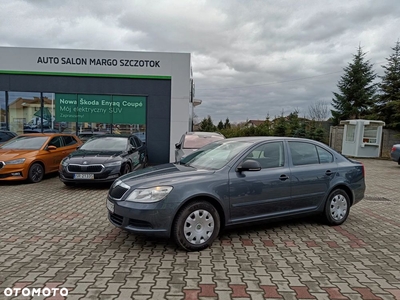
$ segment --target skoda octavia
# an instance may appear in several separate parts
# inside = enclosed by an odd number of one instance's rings
[[[156,166],[130,173],[119,178],[111,185],[106,203],[110,222],[116,226],[132,232],[155,236],[172,237],[181,248],[190,251],[202,250],[212,243],[222,228],[255,221],[276,220],[285,217],[291,218],[309,215],[322,215],[329,225],[340,225],[347,219],[351,207],[363,198],[365,190],[364,167],[361,163],[348,159],[321,143],[305,139],[270,137],[248,137],[221,140],[212,143],[189,155],[178,163]]]

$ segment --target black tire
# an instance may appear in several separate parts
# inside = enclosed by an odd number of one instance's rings
[[[146,155],[143,162],[143,168],[146,168],[148,165],[148,156]]]
[[[43,179],[44,175],[44,167],[39,163],[35,163],[33,164],[32,164],[28,172],[28,181],[32,183],[37,183],[41,181]]]
[[[175,219],[172,230],[172,234],[175,241],[178,246],[187,251],[200,251],[210,246],[218,235],[220,228],[220,218],[218,212],[213,205],[205,201],[201,201],[197,202],[194,202],[182,208],[178,213]],[[188,219],[191,219],[193,223],[189,224]]]
[[[124,175],[130,172],[131,172],[131,168],[129,164],[130,163],[126,163],[123,168],[122,171],[121,175]]]
[[[328,225],[335,226],[343,224],[346,220],[349,214],[350,210],[350,200],[348,194],[344,190],[340,189],[335,189],[337,190],[332,191],[327,200],[325,206],[324,216],[326,221]]]
[[[70,187],[75,186],[75,184],[71,182],[63,182],[65,186]]]

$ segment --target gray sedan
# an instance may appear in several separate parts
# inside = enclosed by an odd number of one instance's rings
[[[248,137],[221,140],[210,144],[193,153],[178,163],[156,166],[133,172],[117,179],[110,188],[106,203],[110,222],[114,225],[132,232],[154,236],[171,237],[182,248],[189,251],[198,251],[208,247],[225,227],[257,221],[274,220],[312,215],[322,215],[329,225],[340,225],[347,219],[351,206],[363,199],[365,190],[364,167],[361,163],[346,158],[325,145],[311,140],[304,139],[273,137]]]
[[[391,150],[390,156],[392,160],[396,162],[400,165],[400,144],[397,144],[393,145],[393,146]]]

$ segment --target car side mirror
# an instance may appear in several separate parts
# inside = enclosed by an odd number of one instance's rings
[[[175,146],[176,149],[181,149],[181,144],[180,143],[176,143]]]
[[[237,171],[239,172],[248,171],[259,171],[261,170],[261,166],[259,162],[258,161],[249,159],[249,160],[244,161],[242,164],[237,167]]]
[[[57,149],[57,147],[53,145],[49,145],[47,148],[48,151],[55,150]]]
[[[131,145],[129,145],[128,148],[128,153],[133,153],[136,149],[137,148]]]

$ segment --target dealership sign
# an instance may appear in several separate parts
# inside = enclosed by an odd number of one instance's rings
[[[146,124],[146,97],[136,96],[95,95],[79,94],[55,94],[56,106],[56,111],[55,118],[57,122],[77,122],[100,123],[127,124]]]

